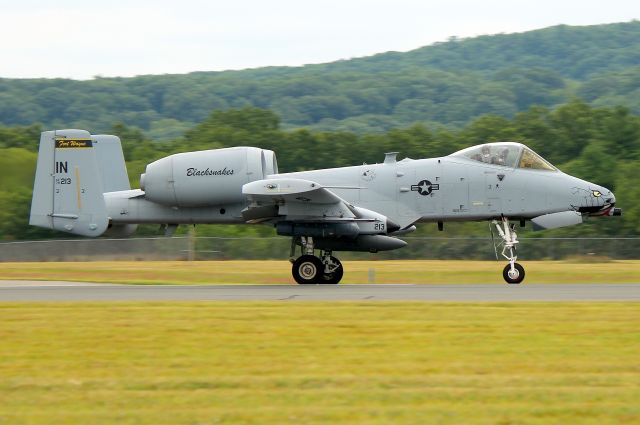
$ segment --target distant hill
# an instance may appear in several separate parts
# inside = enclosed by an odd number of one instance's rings
[[[213,111],[250,105],[273,110],[282,118],[284,128],[303,127],[322,130],[346,130],[361,133],[385,131],[395,127],[406,127],[417,122],[459,127],[486,113],[509,117],[534,105],[554,106],[578,96],[597,106],[623,105],[640,114],[640,21],[623,23],[583,27],[559,26],[517,34],[503,34],[466,39],[453,39],[404,53],[390,52],[368,57],[300,67],[271,67],[240,71],[198,72],[182,75],[162,75],[127,78],[98,78],[88,81],[57,79],[0,79],[0,125],[25,125],[41,122],[45,127],[76,127],[105,132],[117,122],[138,127],[154,138],[172,139],[207,117]]]

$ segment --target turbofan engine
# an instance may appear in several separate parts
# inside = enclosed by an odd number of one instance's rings
[[[192,207],[211,206],[243,202],[242,186],[247,183],[265,178],[269,175],[278,173],[276,156],[273,151],[250,147],[234,147],[220,149],[190,152],[175,154],[158,160],[147,165],[145,172],[140,179],[140,186],[148,200],[161,204],[182,207]]]

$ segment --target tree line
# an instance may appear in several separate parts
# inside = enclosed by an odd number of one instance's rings
[[[532,107],[509,118],[491,114],[480,117],[459,130],[418,124],[381,133],[362,134],[340,131],[327,132],[304,129],[287,130],[282,128],[280,117],[274,111],[251,107],[214,112],[180,137],[166,141],[155,141],[139,129],[120,124],[113,125],[108,131],[121,137],[132,187],[138,187],[139,176],[149,162],[172,153],[219,148],[240,145],[255,146],[276,151],[280,172],[287,172],[381,162],[385,152],[400,151],[400,157],[423,158],[447,155],[468,146],[495,141],[519,141],[529,146],[565,172],[611,188],[615,191],[618,205],[625,209],[622,219],[593,219],[581,226],[536,233],[542,237],[546,234],[575,236],[602,235],[640,235],[640,187],[637,172],[640,167],[640,117],[624,107],[594,107],[579,99],[553,109],[540,106]],[[39,136],[42,127],[34,125],[25,127],[0,127],[0,166],[3,171],[0,187],[0,239],[7,240],[59,237],[64,235],[27,226]],[[265,226],[198,226],[198,235],[272,235],[273,230]],[[448,235],[486,235],[486,225],[462,224],[447,226]],[[436,235],[435,226],[423,225],[416,235]],[[141,234],[156,234],[158,230],[149,226],[141,228]]]

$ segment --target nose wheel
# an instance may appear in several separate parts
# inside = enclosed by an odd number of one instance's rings
[[[503,270],[503,277],[508,284],[518,284],[522,282],[525,276],[525,271],[523,267],[518,263],[513,263],[513,267],[511,264],[507,264]]]
[[[525,271],[523,266],[516,262],[517,258],[516,251],[516,246],[519,242],[517,239],[517,234],[515,230],[515,225],[510,225],[508,218],[502,217],[501,221],[493,220],[492,223],[496,228],[499,235],[502,240],[501,244],[502,248],[501,255],[509,261],[503,270],[503,279],[509,284],[520,284],[524,279],[525,275]],[[497,256],[498,246],[494,242],[494,248]]]

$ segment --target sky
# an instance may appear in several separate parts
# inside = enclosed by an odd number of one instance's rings
[[[291,0],[172,0],[115,0],[111,1],[73,0],[40,1],[32,0],[0,0],[0,78],[58,78],[89,79],[99,76],[105,77],[214,71],[272,66],[297,66],[365,56],[388,51],[407,51],[453,37],[471,37],[488,34],[521,32],[559,24],[586,25],[629,21],[640,18],[639,1],[607,0],[526,0],[327,0],[321,1]]]

